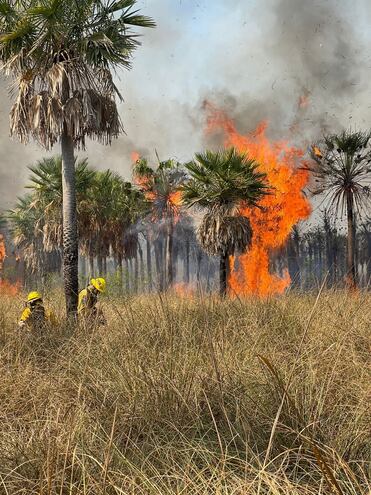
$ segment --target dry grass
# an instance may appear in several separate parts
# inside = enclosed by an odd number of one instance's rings
[[[340,493],[350,495],[369,494],[368,474],[370,455],[370,343],[371,295],[339,293],[323,293],[317,302],[314,296],[291,295],[272,301],[221,301],[209,298],[189,300],[155,296],[105,302],[110,325],[92,332],[81,328],[73,335],[63,326],[46,331],[44,335],[21,337],[14,328],[21,305],[20,300],[0,297],[0,494],[135,494],[306,495]]]

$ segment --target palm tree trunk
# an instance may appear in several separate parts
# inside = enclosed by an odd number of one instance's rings
[[[201,280],[201,272],[203,256],[203,252],[199,247],[197,254],[197,263],[196,276],[197,284],[199,287]]]
[[[74,144],[72,139],[67,133],[66,128],[62,135],[61,141],[62,161],[62,179],[63,201],[63,264],[64,286],[66,305],[66,311],[68,316],[75,316],[77,311],[78,295],[78,242],[77,221],[76,204],[75,171]]]
[[[366,285],[367,287],[371,287],[371,232],[367,231],[366,233],[367,247],[367,258],[366,275],[367,273]]]
[[[228,253],[223,253],[220,257],[220,296],[224,298],[227,294],[228,273],[229,259]]]
[[[140,273],[141,287],[141,291],[145,290],[144,289],[145,275],[144,261],[143,256],[143,251],[140,243],[138,240],[138,248],[140,263]]]
[[[155,258],[156,266],[157,282],[157,286],[159,291],[163,291],[164,287],[164,275],[162,259],[163,251],[163,247],[162,238],[160,238],[155,241]]]
[[[137,248],[135,252],[134,263],[134,293],[137,294],[138,292],[139,273],[138,258],[138,251]]]
[[[146,258],[147,264],[148,284],[148,292],[150,292],[152,288],[152,266],[151,251],[151,247],[150,242],[148,236],[149,235],[147,232],[146,241]]]
[[[347,258],[347,282],[350,288],[356,287],[356,281],[355,258],[355,223],[353,207],[353,199],[352,192],[348,190],[347,195]]]
[[[186,242],[185,249],[185,263],[184,280],[186,284],[189,284],[190,282],[190,241],[188,237],[185,242]]]
[[[125,258],[125,265],[126,273],[125,275],[126,291],[128,295],[130,292],[130,275],[129,262],[128,258]]]
[[[89,255],[89,277],[92,278],[93,278],[94,274],[94,257],[93,255]]]
[[[122,254],[120,251],[117,256],[117,268],[119,283],[119,289],[121,295],[123,291],[123,259]]]
[[[98,254],[97,259],[98,276],[102,276],[103,272],[103,259],[101,255],[102,254]]]
[[[171,219],[169,225],[168,229],[167,250],[166,256],[167,264],[167,288],[171,287],[173,283],[174,278],[173,255],[173,237],[174,225],[172,220]]]

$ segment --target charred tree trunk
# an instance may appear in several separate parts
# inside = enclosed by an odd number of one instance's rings
[[[117,256],[117,270],[118,278],[119,290],[121,294],[123,290],[123,259],[122,254],[120,251]]]
[[[139,242],[138,243],[138,248],[140,264],[140,274],[141,286],[141,290],[142,292],[144,288],[145,278],[145,272],[143,255],[143,251],[141,246]]]
[[[66,311],[68,316],[75,317],[77,312],[78,296],[78,241],[77,222],[76,199],[75,172],[74,145],[72,138],[67,133],[66,127],[63,132],[61,140],[62,162],[62,183],[63,205],[63,266],[64,288],[66,303]]]
[[[146,241],[146,259],[147,265],[148,285],[148,292],[151,292],[152,288],[152,268],[151,249],[151,245],[149,239],[149,235],[147,232]]]
[[[366,284],[369,288],[371,285],[371,232],[369,231],[366,232],[367,248],[367,265],[366,269],[367,277]]]
[[[174,225],[172,220],[171,220],[168,227],[167,244],[166,260],[167,268],[167,288],[169,288],[173,285],[174,277],[173,254],[173,243]]]
[[[100,277],[103,273],[103,258],[101,254],[99,253],[97,257],[97,264],[98,274]]]
[[[200,285],[201,277],[201,270],[203,255],[203,253],[201,249],[199,249],[197,253],[197,264],[196,275],[197,285]]]
[[[134,290],[135,294],[139,293],[138,292],[139,272],[138,255],[138,250],[136,250],[134,260],[134,282],[133,280]]]
[[[355,288],[357,284],[356,278],[355,259],[355,228],[354,209],[353,196],[351,191],[348,191],[347,194],[347,255],[347,283],[350,288]]]
[[[89,278],[93,278],[94,276],[94,257],[93,255],[89,255]]]
[[[299,257],[299,250],[300,242],[298,238],[297,239],[298,234],[294,231],[289,239],[286,249],[286,253],[288,270],[290,275],[292,286],[297,288],[301,288],[301,279]]]
[[[229,261],[229,257],[228,252],[224,253],[220,256],[220,271],[219,275],[220,283],[220,295],[221,297],[225,297],[227,295],[228,275]]]
[[[125,267],[126,271],[125,278],[125,282],[127,294],[131,293],[130,292],[130,277],[129,266],[129,262],[127,258],[125,258]]]
[[[164,277],[163,262],[162,264],[163,258],[163,246],[162,239],[157,239],[155,242],[155,260],[156,266],[157,280],[157,284],[160,291],[163,291],[164,287]]]
[[[184,282],[187,284],[191,283],[190,282],[190,241],[188,237],[185,242],[185,261],[184,278]]]

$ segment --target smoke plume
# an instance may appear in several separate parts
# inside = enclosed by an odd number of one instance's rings
[[[305,145],[325,132],[338,130],[347,126],[368,127],[371,115],[368,91],[371,63],[367,48],[370,43],[369,24],[371,20],[371,8],[368,0],[353,2],[349,0],[280,0],[251,1],[207,0],[141,0],[138,5],[146,14],[154,17],[158,26],[155,30],[143,30],[142,45],[134,57],[132,71],[119,74],[118,85],[126,99],[120,108],[126,132],[110,148],[91,143],[86,152],[91,165],[101,169],[110,168],[118,171],[128,179],[131,175],[131,152],[136,150],[155,161],[155,149],[162,160],[172,156],[180,161],[190,159],[194,153],[209,145],[220,146],[219,138],[210,139],[204,135],[205,114],[203,102],[207,99],[228,112],[235,121],[240,132],[252,130],[262,119],[269,122],[268,134],[275,139],[287,139],[297,145]],[[10,208],[28,179],[27,166],[46,154],[34,144],[24,146],[9,139],[8,115],[11,104],[3,83],[0,89],[0,208]]]

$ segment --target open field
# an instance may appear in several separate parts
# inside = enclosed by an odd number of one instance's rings
[[[90,332],[82,327],[72,336],[62,323],[41,335],[21,337],[14,328],[21,308],[21,299],[0,297],[0,494],[163,494],[278,495],[341,494],[356,495],[369,493],[371,446],[370,370],[371,294],[326,293],[319,296],[291,294],[271,301],[223,301],[210,298],[182,299],[166,296],[148,296],[104,302],[109,326]]]

